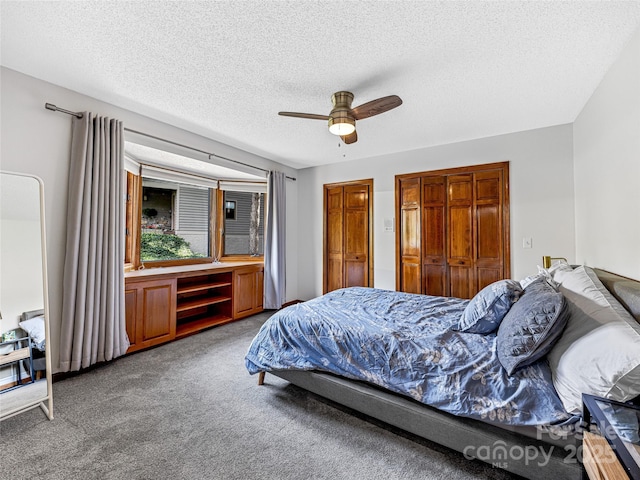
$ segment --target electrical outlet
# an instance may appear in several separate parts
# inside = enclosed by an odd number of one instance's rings
[[[532,238],[530,237],[524,237],[523,240],[523,249],[531,249],[532,247]]]

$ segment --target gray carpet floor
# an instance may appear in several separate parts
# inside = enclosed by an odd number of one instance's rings
[[[251,340],[268,315],[264,313],[234,323],[214,328],[169,344],[131,355],[73,377],[54,383],[54,420],[50,422],[38,408],[0,422],[0,477],[16,479],[383,479],[513,479],[518,478],[481,462],[466,460],[462,455],[366,418],[269,375],[264,386],[258,386],[256,376],[250,376],[244,368],[244,356]]]

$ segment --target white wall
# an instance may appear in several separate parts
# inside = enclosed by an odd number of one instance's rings
[[[640,30],[638,30],[619,58],[606,75],[574,123],[574,154],[576,209],[576,258],[578,262],[597,267],[640,280]]]
[[[571,124],[552,127],[434,147],[340,164],[304,169],[299,172],[299,199],[301,207],[298,219],[300,236],[299,265],[299,293],[304,300],[322,294],[322,194],[323,184],[335,182],[370,178],[374,178],[374,286],[380,288],[395,289],[395,233],[384,231],[384,219],[391,219],[395,216],[394,176],[399,174],[505,161],[510,161],[511,271],[512,278],[521,278],[535,272],[543,255],[562,256],[574,262],[574,216],[572,130]],[[523,237],[531,237],[534,241],[531,249],[522,249]]]
[[[35,174],[43,179],[45,189],[50,311],[52,365],[57,369],[60,319],[62,307],[62,283],[65,252],[67,187],[71,133],[71,118],[67,115],[46,110],[43,105],[48,102],[73,111],[90,111],[122,120],[126,128],[136,130],[224,156],[266,169],[278,169],[293,177],[297,176],[297,171],[271,161],[117,107],[3,67],[0,71],[1,81],[0,130],[1,136],[0,169]],[[297,235],[296,231],[297,203],[297,182],[287,181],[287,285],[286,300],[298,299],[297,284]],[[143,137],[138,137],[139,142],[153,146],[151,142]]]

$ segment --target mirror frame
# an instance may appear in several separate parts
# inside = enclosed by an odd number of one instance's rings
[[[40,406],[49,420],[53,420],[53,401],[51,355],[50,314],[48,292],[47,258],[46,237],[44,183],[42,179],[35,175],[9,171],[0,170],[0,176],[9,175],[34,179],[38,183],[39,201],[40,213],[39,211],[41,242],[42,276],[43,301],[46,349],[45,354],[46,382],[46,395],[35,394],[29,395],[29,387],[35,386],[36,382],[12,390],[3,394],[12,396],[11,403],[16,405],[8,408],[5,412],[0,411],[0,421]],[[20,404],[20,391],[27,398]]]

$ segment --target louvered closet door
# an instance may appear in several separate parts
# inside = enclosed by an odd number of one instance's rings
[[[399,261],[399,270],[397,281],[399,290],[411,293],[422,293],[421,266],[421,183],[420,178],[409,178],[398,182],[396,187],[399,206],[399,243],[397,256]]]
[[[423,286],[423,293],[430,295],[443,296],[447,295],[447,261],[445,235],[446,201],[446,176],[434,176],[432,177],[423,177],[422,181],[423,201],[422,230]]]

